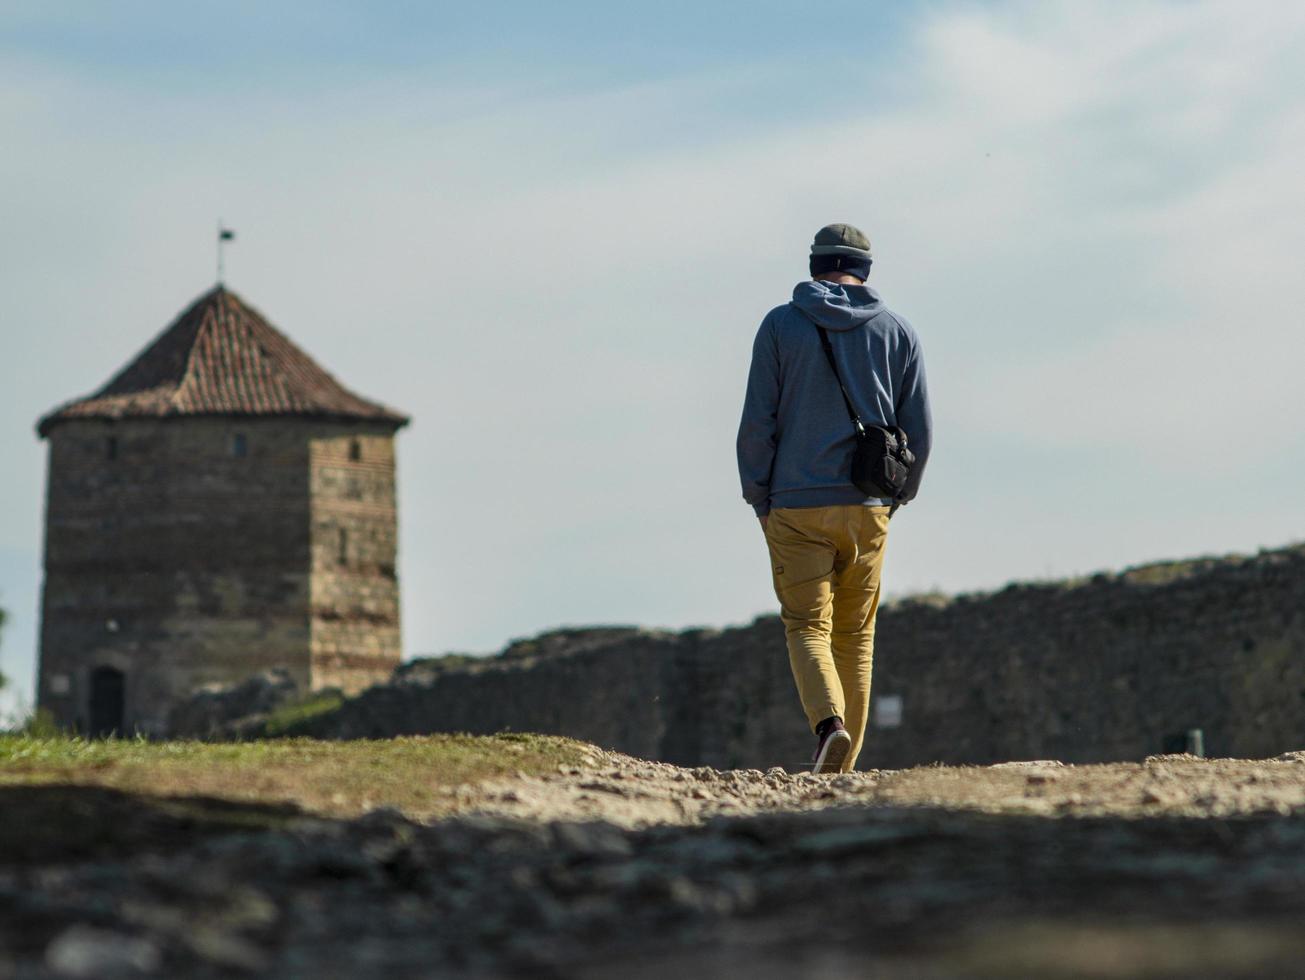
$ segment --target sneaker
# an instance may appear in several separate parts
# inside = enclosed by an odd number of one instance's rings
[[[816,752],[813,758],[813,772],[817,774],[830,774],[840,772],[843,764],[846,760],[852,746],[852,739],[845,729],[843,721],[839,718],[833,717],[820,724],[817,728],[819,740]]]

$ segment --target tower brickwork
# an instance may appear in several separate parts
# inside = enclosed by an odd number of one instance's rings
[[[356,425],[325,425],[316,427],[308,442],[310,557],[310,666],[315,686],[337,686],[351,692],[392,671],[400,656],[399,599],[396,574],[397,532],[395,447],[393,435],[383,430],[361,433]]]

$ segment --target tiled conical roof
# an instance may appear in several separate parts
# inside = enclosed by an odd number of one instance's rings
[[[401,426],[408,422],[407,417],[381,404],[368,401],[347,390],[295,344],[237,296],[220,285],[196,300],[152,343],[98,392],[60,407],[40,421],[37,431],[44,437],[58,422],[80,418],[109,419],[206,415],[293,416],[381,421]]]

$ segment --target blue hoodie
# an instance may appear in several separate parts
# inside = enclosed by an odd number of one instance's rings
[[[815,323],[826,327],[842,379],[863,422],[903,428],[917,460],[904,495],[909,501],[917,492],[931,446],[931,418],[918,335],[906,321],[884,307],[877,293],[867,286],[808,281],[795,286],[792,301],[771,311],[763,320],[755,339],[743,413],[737,440],[737,457],[744,498],[763,517],[772,508],[850,504],[887,505],[892,500],[866,497],[849,479],[856,438],[834,375],[824,355]]]

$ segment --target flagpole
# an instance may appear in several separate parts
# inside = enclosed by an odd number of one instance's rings
[[[235,232],[225,227],[223,221],[219,219],[217,231],[217,286],[222,287],[224,280],[224,265],[225,243],[234,239]]]

